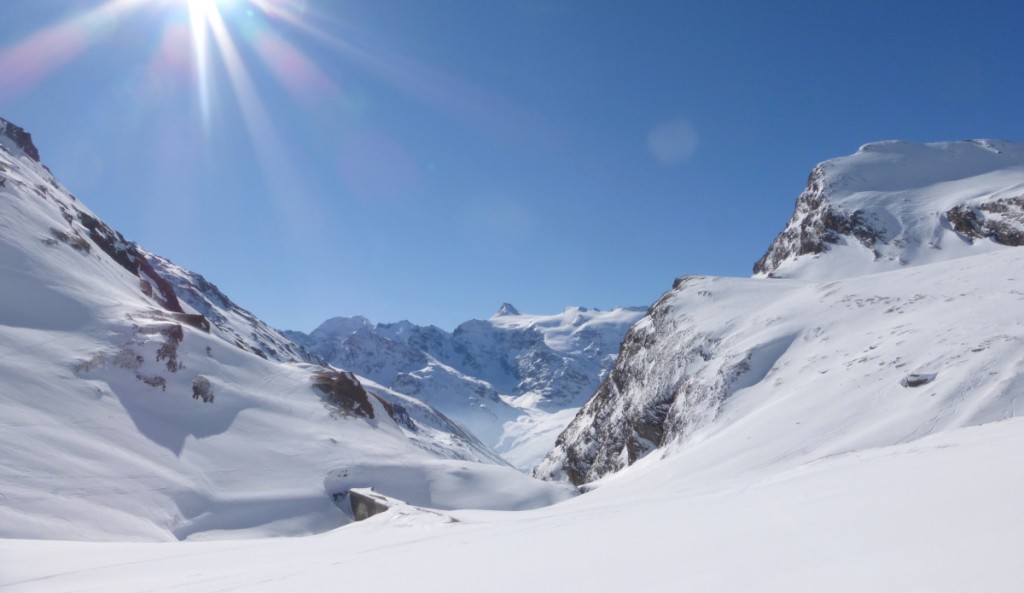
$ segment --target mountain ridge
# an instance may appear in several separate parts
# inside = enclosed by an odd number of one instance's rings
[[[1002,245],[1017,246],[1024,244],[1024,183],[1020,182],[1024,164],[1024,145],[992,140],[921,143],[890,141],[864,145],[855,154],[826,161],[813,168],[806,189],[798,196],[792,218],[754,266],[754,275],[822,280],[949,259],[992,250]],[[810,263],[824,257],[830,264]]]
[[[647,308],[618,308],[606,311],[573,306],[553,315],[523,314],[506,302],[490,320],[468,320],[449,332],[435,326],[419,326],[407,321],[373,324],[363,316],[330,318],[309,334],[291,331],[283,333],[329,363],[356,372],[392,389],[427,402],[462,424],[521,468],[528,469],[541,457],[541,442],[552,445],[552,422],[565,423],[564,410],[577,408],[590,396],[611,364],[626,330]]]
[[[153,541],[309,534],[326,531],[354,520],[346,498],[350,488],[377,487],[381,493],[416,504],[446,507],[472,500],[481,508],[533,508],[572,496],[572,489],[542,485],[514,469],[472,434],[427,404],[344,371],[304,360],[303,350],[227,297],[206,279],[147,251],[109,226],[72,195],[26,149],[25,134],[20,146],[6,133],[19,128],[0,121],[0,291],[0,479],[0,538]],[[473,484],[499,484],[494,493],[474,489]],[[378,483],[383,467],[394,468],[392,479]]]
[[[928,143],[886,142],[866,145],[854,154],[816,166],[787,226],[758,263],[753,279],[682,276],[628,333],[615,368],[556,441],[556,447],[534,471],[536,476],[582,484],[602,479],[660,450],[662,456],[695,442],[738,438],[733,426],[745,425],[750,447],[760,447],[792,463],[855,450],[907,442],[929,433],[1018,415],[1013,387],[1024,383],[1024,370],[1012,353],[1024,343],[1024,332],[1014,313],[1023,298],[1014,281],[1024,270],[1024,252],[992,235],[969,236],[959,229],[949,212],[967,211],[1012,235],[1023,221],[1013,207],[1024,189],[1024,146],[1003,142]]]

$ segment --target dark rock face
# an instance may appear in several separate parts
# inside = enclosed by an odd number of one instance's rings
[[[355,521],[361,521],[376,515],[386,512],[389,508],[389,498],[373,493],[371,489],[351,489],[348,494],[352,513]]]
[[[313,385],[324,394],[325,403],[342,415],[373,419],[375,415],[369,399],[370,395],[354,375],[346,372],[330,369],[319,372],[313,376]]]
[[[556,441],[556,447],[534,471],[534,475],[543,479],[567,479],[578,486],[628,466],[669,441],[683,437],[712,420],[734,379],[745,370],[746,361],[713,360],[719,343],[715,337],[692,327],[686,316],[673,311],[672,301],[679,291],[696,290],[689,285],[691,278],[683,278],[651,308],[648,315],[630,330],[623,342],[617,363],[595,393]]]
[[[0,135],[5,135],[15,142],[16,146],[23,151],[25,155],[38,162],[40,157],[37,147],[33,143],[31,135],[20,127],[1,118],[0,119]]]
[[[782,262],[801,255],[818,254],[827,251],[830,245],[838,244],[845,237],[852,237],[870,249],[874,247],[877,241],[886,237],[871,226],[862,211],[847,212],[827,202],[829,189],[824,166],[819,164],[809,176],[807,188],[797,198],[794,215],[783,231],[775,238],[767,251],[755,264],[753,270],[754,274],[772,275]]]
[[[913,373],[908,375],[901,380],[901,384],[905,387],[913,388],[925,385],[935,380],[937,373]]]
[[[127,241],[121,234],[93,216],[76,210],[79,222],[88,230],[90,239],[98,246],[112,259],[128,271],[156,287],[156,294],[149,293],[159,300],[162,306],[169,311],[184,314],[182,307],[170,283],[162,276],[154,270],[135,243]]]
[[[1024,196],[998,199],[976,205],[959,205],[946,212],[946,217],[952,228],[963,237],[972,242],[979,239],[990,239],[998,243],[1009,246],[1024,246]]]

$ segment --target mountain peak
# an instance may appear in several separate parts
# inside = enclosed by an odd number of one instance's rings
[[[493,317],[513,316],[522,314],[511,304],[509,303],[503,303],[502,305]]]
[[[24,153],[28,157],[38,162],[40,161],[39,152],[32,140],[31,135],[22,128],[0,117],[0,146],[5,138],[14,143],[14,146]]]
[[[795,211],[789,223],[754,267],[754,275],[823,281],[957,258],[1024,243],[1024,145],[994,140],[969,140],[956,142],[919,143],[903,141],[889,141],[866,144],[852,155],[828,160],[815,167],[804,190],[797,199]]]

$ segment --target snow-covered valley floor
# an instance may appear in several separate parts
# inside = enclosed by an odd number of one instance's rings
[[[316,536],[210,542],[112,543],[0,540],[0,589],[13,592],[118,591],[314,591],[359,590],[437,592],[470,591],[606,591],[911,592],[1020,591],[1024,580],[1019,555],[1024,546],[1024,508],[1019,497],[1024,485],[1024,419],[1018,418],[936,434],[906,444],[860,451],[787,468],[785,462],[761,467],[741,467],[756,456],[739,456],[733,464],[709,466],[700,445],[665,459],[650,459],[618,475],[589,494],[546,508],[521,512],[459,511],[443,515],[399,509]]]

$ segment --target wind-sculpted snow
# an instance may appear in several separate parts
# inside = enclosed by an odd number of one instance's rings
[[[880,143],[865,146],[853,156],[824,163],[815,169],[790,223],[758,264],[759,279],[682,277],[626,336],[618,362],[595,394],[556,441],[556,447],[535,470],[535,475],[582,484],[615,472],[658,450],[671,451],[717,431],[750,430],[750,447],[777,447],[779,442],[795,442],[779,455],[808,458],[910,441],[935,431],[1004,419],[1020,413],[1024,371],[1016,354],[1024,341],[1018,313],[1024,299],[1018,281],[1024,274],[1024,252],[1006,247],[1021,244],[1024,146],[979,141],[941,144]]]
[[[326,478],[350,467],[403,466],[410,474],[427,465],[438,482],[522,484],[527,479],[462,427],[425,403],[339,370],[305,362],[302,349],[233,302],[202,277],[147,252],[118,233],[69,194],[27,148],[27,135],[0,135],[0,452],[0,538],[157,540],[304,534],[326,531],[351,520],[326,487]],[[566,496],[565,487],[551,489],[535,481],[528,494],[492,493],[470,489],[456,493],[459,501],[473,500],[481,508],[518,508]],[[440,489],[434,506],[457,505]],[[431,465],[434,460],[457,460],[459,465]]]

